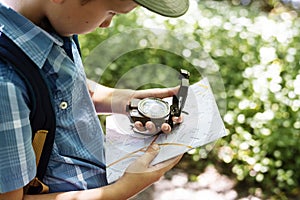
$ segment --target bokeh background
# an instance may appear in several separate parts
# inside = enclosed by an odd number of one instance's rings
[[[300,19],[299,14],[300,0],[199,0],[190,0],[191,6],[188,12],[180,18],[172,19],[156,15],[142,8],[137,9],[129,14],[116,16],[110,28],[104,29],[98,29],[89,34],[79,36],[83,60],[100,44],[108,38],[125,31],[139,28],[148,29],[164,29],[184,35],[180,42],[186,39],[196,41],[215,63],[222,78],[226,95],[214,93],[226,99],[226,105],[219,105],[228,135],[211,145],[189,151],[172,172],[168,173],[160,185],[156,185],[151,188],[140,195],[135,199],[210,199],[202,195],[195,186],[199,182],[211,179],[217,184],[222,178],[226,177],[224,184],[228,186],[229,193],[215,189],[215,193],[223,193],[218,199],[300,199],[300,111]],[[158,49],[151,49],[140,51],[132,51],[114,61],[104,72],[101,68],[86,66],[87,77],[96,78],[102,84],[113,87],[124,74],[133,67],[143,63],[160,63],[178,69],[182,67],[188,69],[194,74],[199,74],[194,65],[201,65],[201,60],[195,59],[192,63],[181,58],[189,55],[195,45],[186,44],[181,57]],[[173,196],[162,197],[157,194],[153,196],[155,192],[164,192],[160,188],[175,181],[166,182],[176,175],[179,182],[174,184],[195,193],[191,195],[179,196],[173,191]],[[160,85],[150,84],[140,88],[160,87]],[[192,82],[199,80],[199,76],[192,76]],[[205,176],[207,172],[220,178]],[[105,116],[100,118],[105,127]],[[151,76],[151,74],[144,74],[135,77]],[[167,78],[168,74],[159,73]],[[187,191],[180,190],[182,195]],[[186,185],[192,186],[189,190]]]

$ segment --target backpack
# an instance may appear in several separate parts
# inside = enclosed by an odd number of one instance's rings
[[[30,122],[32,130],[32,144],[36,157],[37,172],[36,176],[28,185],[24,187],[24,193],[29,194],[35,194],[48,193],[49,189],[42,181],[45,174],[53,146],[56,126],[56,119],[52,101],[52,96],[46,79],[41,72],[41,70],[20,48],[3,33],[0,31],[0,58],[11,63],[18,74],[24,81],[29,92],[29,96],[31,104],[30,107],[31,111],[30,116]],[[79,50],[79,44],[77,35],[72,36]]]

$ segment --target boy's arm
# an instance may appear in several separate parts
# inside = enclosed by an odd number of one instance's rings
[[[37,195],[23,195],[23,189],[21,189],[10,192],[4,194],[0,194],[0,200],[8,200],[12,199],[19,200],[33,200],[37,199],[42,200],[47,200],[51,199],[60,200],[98,200],[103,199],[107,200],[114,199],[118,200],[127,199],[135,195],[143,190],[155,182],[169,170],[177,164],[181,158],[181,156],[175,158],[159,164],[154,166],[149,166],[151,162],[158,153],[158,145],[155,144],[148,148],[148,149],[143,156],[140,157],[128,167],[124,175],[116,182],[110,185],[104,187],[80,191],[75,191],[60,193],[56,193]]]
[[[162,98],[171,97],[178,92],[179,87],[169,88],[161,88],[141,90],[119,89],[112,88],[101,85],[93,81],[88,80],[88,87],[93,101],[97,112],[100,113],[126,113],[126,106],[132,98],[138,98],[142,99],[144,98],[151,97]]]

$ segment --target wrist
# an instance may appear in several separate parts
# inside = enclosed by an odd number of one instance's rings
[[[95,107],[97,113],[110,113],[112,112],[111,107],[111,102],[112,96],[115,90],[114,88],[111,88],[103,86],[99,84],[97,84],[94,88],[93,92],[91,97]]]
[[[148,187],[152,183],[147,183],[147,181],[143,180],[138,174],[134,174],[130,173],[131,174],[125,173],[118,181],[114,183],[114,191],[118,191],[118,196],[115,196],[117,200],[118,199],[128,199],[136,195],[141,192]]]

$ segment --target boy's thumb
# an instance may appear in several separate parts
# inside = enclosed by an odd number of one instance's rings
[[[153,144],[151,145],[147,148],[147,149],[145,153],[141,158],[146,165],[149,165],[152,161],[157,155],[159,153],[159,149],[160,149],[158,144]]]
[[[153,144],[152,144],[147,148],[146,152],[150,152],[151,153],[155,152],[158,153],[160,148],[159,149],[159,145],[155,143]]]

